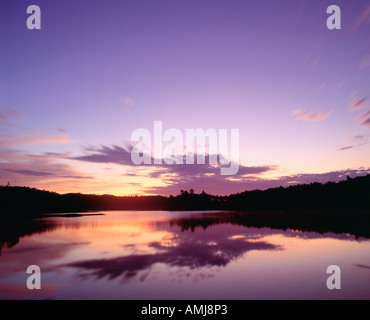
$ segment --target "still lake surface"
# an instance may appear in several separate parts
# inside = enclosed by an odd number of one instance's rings
[[[224,219],[226,212],[108,211],[96,216],[43,218],[33,222],[7,243],[2,243],[0,262],[0,299],[238,299],[370,299],[370,240],[347,234],[304,232],[297,230],[285,230],[240,226]],[[27,277],[26,270],[29,265],[37,265],[41,268],[42,290],[28,290],[26,286]],[[326,284],[329,275],[325,272],[330,265],[338,265],[341,269],[341,290],[328,290]]]

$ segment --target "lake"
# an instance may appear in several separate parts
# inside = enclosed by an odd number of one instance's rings
[[[28,222],[9,230],[1,239],[0,274],[0,299],[211,299],[370,299],[370,240],[349,234],[322,233],[250,227],[238,224],[228,216],[234,213],[222,212],[108,211],[98,215],[75,217],[50,217]],[[326,283],[329,276],[326,272],[329,265],[338,265],[341,271],[341,290],[328,290]],[[38,265],[41,270],[41,290],[29,290],[26,285],[29,275],[26,271],[29,265]]]

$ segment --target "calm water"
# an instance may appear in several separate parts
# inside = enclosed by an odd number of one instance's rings
[[[233,224],[222,219],[228,213],[194,212],[160,212],[114,211],[101,216],[89,216],[73,218],[57,217],[43,219],[25,226],[3,246],[0,258],[0,299],[239,299],[370,299],[370,239],[358,239],[350,235],[321,234],[294,230],[281,230],[266,228],[254,228]],[[42,290],[28,290],[26,286],[27,275],[26,270],[28,265],[39,265],[42,273]],[[341,290],[328,290],[326,286],[326,268],[333,264],[341,267]]]

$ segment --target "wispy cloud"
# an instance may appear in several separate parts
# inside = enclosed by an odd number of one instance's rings
[[[336,150],[340,151],[344,151],[354,149],[356,149],[362,146],[369,144],[369,142],[363,142],[365,143],[354,144],[356,145],[351,145],[339,148],[339,149]]]
[[[92,147],[87,148],[86,150],[88,154],[80,156],[72,157],[70,159],[78,160],[82,161],[98,163],[111,163],[123,165],[133,165],[131,158],[131,151],[130,147],[125,148],[120,146],[115,145],[111,147],[106,146],[102,146],[98,148]]]
[[[370,67],[370,55],[369,55],[364,58],[363,59],[360,64],[360,68],[363,68],[361,69],[365,68]]]
[[[361,125],[366,127],[369,128],[370,128],[370,111],[367,112],[362,114],[357,117],[358,120],[364,120],[361,123]]]
[[[64,178],[71,179],[94,179],[93,177],[89,176],[69,175],[65,176],[61,175],[56,175],[58,174],[48,172],[44,172],[29,170],[24,170],[8,169],[4,169],[9,172],[27,176],[46,177]]]
[[[318,54],[312,64],[311,68],[314,69],[316,68],[320,61],[321,57],[320,53],[319,56]]]
[[[370,129],[370,118],[368,118],[368,119],[362,122],[361,125],[365,126]]]
[[[365,7],[355,20],[355,21],[352,26],[352,29],[353,31],[365,25],[370,24],[370,4]]]
[[[10,169],[6,169],[6,171],[13,173],[24,175],[37,176],[45,177],[46,176],[50,176],[54,174],[44,172],[29,170],[22,170]]]
[[[67,134],[67,131],[61,128],[57,128],[57,131],[61,132],[59,133]]]
[[[297,109],[293,111],[292,116],[296,118],[296,120],[302,120],[306,122],[320,122],[327,118],[330,114],[330,112],[321,113],[317,113],[307,112],[308,111],[303,112],[299,109]]]
[[[60,128],[54,129],[58,134],[40,132],[38,129],[22,125],[17,124],[14,120],[24,118],[24,115],[19,112],[18,110],[10,108],[6,108],[0,112],[0,122],[2,125],[0,128],[0,147],[8,147],[26,145],[49,144],[67,144],[77,142],[71,140],[65,130]]]
[[[303,12],[306,5],[307,0],[302,0],[300,4],[299,9],[296,16],[296,21],[299,21],[301,17]]]
[[[368,128],[370,128],[370,111],[367,111],[357,116],[356,118],[361,121],[361,125],[364,126]],[[359,100],[350,107],[350,111],[362,109],[365,105],[367,98],[362,98],[364,99]]]
[[[351,140],[355,142],[359,142],[363,140],[364,139],[369,138],[369,135],[365,135],[361,134],[363,135],[358,135],[350,137]]]
[[[7,121],[11,121],[16,119],[20,119],[24,117],[19,111],[13,108],[3,108],[0,112],[0,121],[4,121],[3,122]]]
[[[212,174],[219,175],[221,165],[210,165],[210,155],[195,155],[194,158],[196,159],[194,164],[186,164],[185,156],[181,156],[184,164],[177,164],[169,165],[164,162],[161,164],[144,164],[140,167],[150,167],[154,169],[149,175],[150,177],[155,178],[161,177],[163,175],[174,174],[184,178],[204,174]],[[115,145],[111,147],[104,146],[97,148],[91,147],[87,149],[89,154],[81,156],[71,157],[71,159],[89,162],[102,163],[110,163],[128,166],[137,167],[139,166],[134,165],[131,159],[131,153],[132,147],[125,148],[120,146]],[[237,174],[233,177],[254,174],[260,174],[271,170],[275,170],[277,166],[253,166],[251,167],[239,165],[239,169]],[[199,164],[200,157],[204,158],[204,164]],[[218,160],[222,158],[222,155],[217,155]],[[154,158],[150,156],[151,158],[151,163],[154,163]],[[225,179],[226,177],[221,178]]]
[[[349,107],[349,111],[352,111],[357,110],[363,108],[365,102],[367,98],[365,98],[367,97],[363,98],[359,100],[354,100],[351,104],[350,109]]]
[[[134,99],[129,96],[124,97],[126,98],[122,98],[122,102],[127,105],[127,106],[132,107],[136,104],[135,103]]]
[[[348,139],[350,143],[350,144],[343,147],[338,148],[337,151],[344,151],[349,150],[356,149],[362,146],[368,145],[369,143],[369,135],[358,135],[350,137]]]
[[[370,270],[370,266],[366,265],[358,264],[354,264],[352,265],[360,268],[362,268]]]
[[[14,136],[5,135],[7,136],[0,136],[0,147],[6,147],[20,145],[46,144],[48,143],[55,144],[68,144],[74,142],[65,137],[49,136],[35,135],[27,137],[21,137],[17,138],[14,134]]]
[[[86,174],[81,172],[74,167],[64,162],[65,160],[58,154],[31,155],[26,154],[19,150],[0,148],[0,173],[1,179],[0,184],[9,181],[14,185],[36,187],[44,189],[55,190],[59,187],[63,187],[65,191],[70,192],[75,186],[79,186],[78,181],[88,181],[95,178],[90,174]],[[70,181],[75,181],[72,187]],[[68,181],[68,185],[64,184]]]
[[[370,111],[367,112],[362,114],[358,116],[357,117],[358,120],[362,120],[368,117],[369,116],[370,118]]]

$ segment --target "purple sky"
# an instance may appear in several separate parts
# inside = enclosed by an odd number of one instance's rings
[[[173,194],[184,188],[223,194],[295,183],[343,179],[347,175],[363,175],[369,172],[370,146],[370,0],[303,1],[293,0],[210,0],[60,1],[18,1],[2,0],[0,6],[0,184],[23,185],[62,192],[130,194],[145,193]],[[160,119],[165,129],[240,129],[240,173],[234,177],[219,176],[219,171],[206,166],[148,166],[138,167],[130,164],[127,151],[132,131],[141,127],[153,132],[153,122]],[[326,8],[334,3],[341,8],[342,30],[328,30]],[[26,9],[31,3],[41,7],[41,30],[28,30]]]

